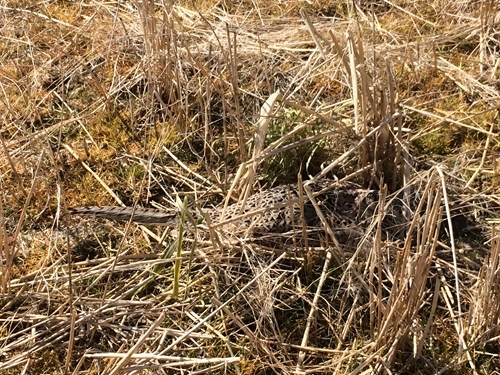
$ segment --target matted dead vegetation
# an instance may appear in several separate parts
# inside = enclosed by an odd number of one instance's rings
[[[4,374],[75,374],[258,373],[418,374],[455,373],[488,374],[500,368],[499,352],[500,276],[500,242],[495,220],[499,203],[500,8],[496,1],[309,1],[266,2],[255,0],[232,2],[42,2],[4,1],[0,6],[1,169],[0,230],[0,368]],[[298,181],[301,203],[313,204],[321,224],[314,228],[297,225],[291,232],[255,237],[246,225],[192,221],[189,213],[246,201],[257,191]],[[380,197],[364,223],[332,220],[305,180],[329,179],[356,182]],[[180,225],[168,229],[66,216],[67,208],[86,204],[161,207],[180,211]]]

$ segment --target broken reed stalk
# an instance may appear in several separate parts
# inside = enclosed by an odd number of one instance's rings
[[[149,105],[153,108],[160,106],[164,115],[173,121],[180,133],[185,133],[186,129],[182,126],[185,122],[180,120],[186,117],[182,105],[182,74],[177,63],[179,56],[178,36],[175,26],[175,18],[171,1],[163,1],[161,8],[161,17],[157,16],[155,2],[149,0],[140,2],[133,0],[138,11],[143,31],[144,50],[143,69],[146,76],[147,88],[149,96]]]
[[[466,321],[465,333],[467,331],[467,344],[469,348],[477,346],[481,347],[488,342],[497,338],[500,333],[498,326],[498,322],[500,318],[500,274],[498,270],[500,269],[500,231],[496,224],[492,224],[491,251],[484,261],[477,279],[471,294],[471,306]]]
[[[7,293],[8,280],[7,276],[11,274],[12,271],[7,267],[12,267],[12,261],[13,255],[12,250],[12,244],[7,234],[6,224],[4,215],[3,200],[4,199],[0,198],[0,293]]]
[[[404,249],[398,256],[394,269],[393,284],[386,303],[382,309],[381,319],[375,343],[373,349],[380,353],[379,366],[387,366],[393,363],[398,349],[404,346],[412,329],[427,294],[426,284],[438,241],[442,211],[441,204],[441,190],[432,181],[424,191],[423,196],[407,234]]]
[[[181,211],[181,218],[179,224],[178,235],[175,241],[176,255],[174,267],[173,272],[173,277],[172,298],[176,299],[178,298],[180,279],[181,270],[182,262],[182,249],[184,234],[184,227],[186,219],[186,215],[188,203],[188,199],[189,198],[185,197],[182,203],[178,197],[177,203]]]
[[[392,71],[389,59],[385,59],[385,66],[378,80],[385,83],[375,85],[366,68],[367,63],[365,55],[362,37],[347,29],[346,47],[342,46],[339,40],[330,32],[334,47],[338,55],[343,56],[343,66],[350,79],[353,107],[354,128],[357,135],[364,139],[370,131],[391,118],[395,119],[381,128],[368,143],[362,145],[360,150],[361,170],[368,165],[373,165],[373,170],[365,173],[365,180],[368,181],[374,178],[378,185],[382,177],[388,183],[391,193],[403,185],[407,168],[396,162],[406,159],[402,156],[403,151],[401,145],[405,142],[402,136],[402,120],[396,116],[397,98]],[[378,71],[376,65],[376,55],[374,55],[373,67],[376,75]],[[399,127],[396,128],[396,119]]]

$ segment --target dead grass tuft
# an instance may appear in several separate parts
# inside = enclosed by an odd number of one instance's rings
[[[0,86],[1,90],[0,169],[0,367],[3,373],[145,373],[323,373],[354,374],[382,373],[491,373],[499,367],[499,239],[495,219],[499,203],[499,5],[494,1],[271,2],[256,0],[207,2],[46,2],[40,3],[4,2],[0,7]],[[322,224],[319,228],[300,227],[284,235],[253,238],[248,227],[225,231],[218,225],[193,221],[190,212],[245,201],[257,190],[299,180],[301,204],[310,200]],[[184,207],[180,227],[165,229],[67,218],[66,207],[85,204]],[[304,180],[336,177],[378,191],[378,200],[360,223],[329,217],[322,202]]]

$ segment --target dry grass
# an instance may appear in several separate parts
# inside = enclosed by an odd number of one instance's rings
[[[210,2],[42,2],[4,1],[0,6],[1,169],[0,190],[0,369],[6,374],[220,373],[257,374],[265,373],[414,374],[456,373],[488,374],[499,369],[500,243],[493,218],[499,203],[500,9],[496,1],[347,1],[273,2],[254,0]],[[278,184],[334,175],[380,191],[378,206],[358,242],[344,244],[325,217],[321,242],[293,237],[273,247],[250,240],[242,227],[230,235],[207,223],[207,231],[183,215],[183,226],[172,231],[126,224],[76,220],[63,215],[67,207],[85,204],[162,205],[173,207],[187,197],[191,205],[201,207],[247,199],[256,190]],[[306,183],[300,197],[316,202]]]

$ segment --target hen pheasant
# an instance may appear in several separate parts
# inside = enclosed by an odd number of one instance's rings
[[[306,192],[301,195],[298,184],[282,185],[253,194],[247,199],[245,204],[237,203],[230,205],[224,210],[220,207],[205,210],[213,225],[228,230],[236,228],[251,228],[253,232],[266,233],[283,233],[303,224],[309,227],[317,227],[322,225],[316,209],[320,210],[325,217],[337,226],[347,227],[360,222],[373,214],[377,200],[377,192],[370,190],[362,189],[359,185],[349,182],[340,183],[329,179],[323,179],[319,181],[307,181],[307,186],[311,189],[317,208],[307,197]],[[133,222],[149,225],[160,225],[175,226],[179,220],[178,210],[162,210],[158,209],[104,206],[88,206],[68,209],[70,214],[128,221],[132,218]],[[194,210],[190,213],[195,217],[200,217]],[[302,196],[303,208],[301,201]]]

